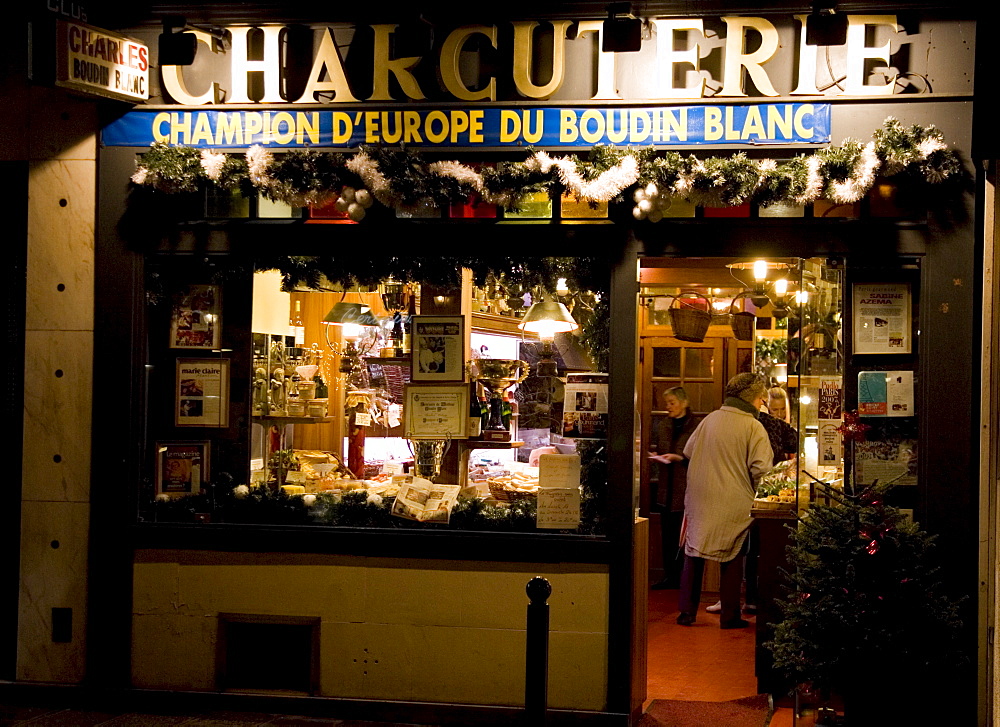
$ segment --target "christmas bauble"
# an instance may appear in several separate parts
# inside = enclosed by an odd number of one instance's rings
[[[360,222],[365,217],[366,213],[365,209],[359,204],[355,202],[350,204],[347,210],[348,215],[350,219],[356,222]]]
[[[365,189],[360,189],[355,192],[355,201],[362,207],[366,209],[372,207],[373,199],[370,193]]]
[[[341,198],[345,200],[349,203],[355,202],[355,197],[356,191],[353,187],[345,186],[341,191]]]

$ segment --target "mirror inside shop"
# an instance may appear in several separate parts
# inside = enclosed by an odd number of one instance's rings
[[[390,526],[425,523],[475,529],[544,529],[593,534],[600,529],[597,508],[607,484],[581,481],[581,463],[593,465],[592,451],[602,451],[607,423],[607,373],[596,373],[594,360],[583,345],[584,327],[593,325],[600,294],[569,289],[561,278],[535,288],[509,283],[490,274],[476,284],[467,270],[463,285],[439,287],[386,279],[376,285],[347,288],[334,284],[283,292],[279,273],[257,273],[254,280],[252,406],[248,487],[240,491],[245,501],[281,494],[302,503],[308,521],[325,524]]]
[[[765,377],[769,389],[764,410],[791,427],[775,449],[774,468],[758,482],[754,511],[802,511],[813,501],[826,499],[830,490],[842,487],[844,455],[841,438],[844,360],[842,325],[844,273],[842,261],[824,258],[752,259],[644,259],[640,273],[640,358],[642,445],[655,454],[660,433],[678,413],[668,399],[679,390],[686,397],[690,413],[700,417],[723,404],[725,382],[738,373],[755,372]],[[660,469],[653,460],[644,457],[641,504],[654,498]],[[914,463],[902,461],[903,471]]]

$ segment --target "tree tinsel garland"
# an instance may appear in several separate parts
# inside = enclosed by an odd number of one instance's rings
[[[361,186],[359,177],[347,169],[341,156],[306,149],[292,151],[273,160],[267,169],[267,174],[274,180],[264,188],[263,194],[273,200],[285,202],[293,206],[323,205],[337,198],[339,190],[345,185],[353,187]]]
[[[734,206],[750,201],[760,205],[781,203],[804,204],[824,198],[838,204],[856,201],[867,193],[879,173],[886,177],[902,173],[931,185],[961,176],[963,169],[958,155],[947,147],[940,131],[933,126],[905,125],[890,117],[867,144],[849,139],[842,145],[786,160],[751,160],[742,152],[726,157],[697,158],[668,151],[601,146],[592,148],[587,161],[535,152],[522,162],[504,162],[481,170],[453,161],[427,163],[413,150],[366,146],[350,159],[341,153],[299,150],[276,155],[258,144],[246,152],[246,173],[255,187],[267,196],[294,204],[317,203],[333,198],[344,184],[363,183],[382,204],[405,211],[428,205],[439,207],[466,202],[473,193],[508,210],[515,209],[528,194],[565,188],[584,201],[595,203],[619,199],[629,188],[655,183],[659,194],[710,206]],[[170,193],[196,191],[202,183],[214,183],[229,188],[238,187],[244,171],[240,163],[221,160],[222,154],[156,143],[141,158],[132,182]]]

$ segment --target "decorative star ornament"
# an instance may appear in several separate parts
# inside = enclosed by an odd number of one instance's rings
[[[866,432],[872,427],[860,421],[860,416],[857,411],[845,411],[843,417],[843,424],[836,429],[841,435],[844,441],[861,442],[866,440]]]

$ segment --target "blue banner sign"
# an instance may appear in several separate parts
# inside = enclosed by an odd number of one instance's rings
[[[645,146],[822,144],[831,141],[831,105],[822,103],[777,103],[769,104],[588,108],[573,107],[503,108],[447,108],[416,110],[273,110],[251,111],[188,110],[130,111],[103,129],[103,143],[107,146],[149,147],[155,141],[200,148],[238,149],[260,144],[273,148],[313,147],[351,149],[363,144],[381,144],[428,148],[463,148],[546,147],[587,148],[597,145],[630,145]]]

